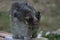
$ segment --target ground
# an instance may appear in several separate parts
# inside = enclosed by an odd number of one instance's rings
[[[0,32],[0,40],[3,40],[8,37],[9,39],[8,35],[11,35],[11,33],[5,32]],[[49,40],[46,38],[40,37],[42,38],[34,38],[31,40]]]

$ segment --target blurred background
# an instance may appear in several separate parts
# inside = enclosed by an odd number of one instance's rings
[[[34,8],[35,6],[35,9],[41,12],[41,16],[40,25],[39,31],[42,31],[40,30],[45,31],[54,31],[60,29],[60,0],[26,0],[26,1],[30,2],[33,6]],[[10,32],[10,28],[9,19],[9,12],[11,5],[14,0],[0,0],[0,31],[5,31]],[[24,1],[24,0],[23,0],[23,1]]]

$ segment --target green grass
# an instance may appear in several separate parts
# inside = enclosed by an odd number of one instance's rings
[[[48,38],[48,40],[60,40],[60,34],[50,34],[48,35],[42,34],[42,37]]]
[[[33,0],[34,3],[39,3],[39,0]]]
[[[41,27],[43,28],[40,30],[49,31],[56,30],[60,28],[60,16],[58,17],[51,17],[47,16],[43,16],[41,17],[40,26]],[[43,20],[42,18],[43,17]]]
[[[9,24],[9,18],[8,14],[10,13],[6,12],[0,12],[1,16],[0,17],[0,31],[8,31],[9,32],[10,31]]]

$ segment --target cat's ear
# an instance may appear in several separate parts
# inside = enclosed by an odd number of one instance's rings
[[[41,15],[39,11],[36,13],[36,17],[39,21],[41,16]]]

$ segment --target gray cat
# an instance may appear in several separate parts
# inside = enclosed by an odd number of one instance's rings
[[[29,3],[24,2],[22,3],[18,2],[14,2],[12,5],[10,12],[9,16],[10,14],[10,21],[11,27],[11,31],[13,35],[14,40],[15,39],[19,39],[28,40],[31,38],[35,38],[37,36],[37,32],[39,27],[38,23],[39,25],[39,21],[41,16],[39,11],[35,11],[37,10],[35,9],[30,5],[29,4]]]

